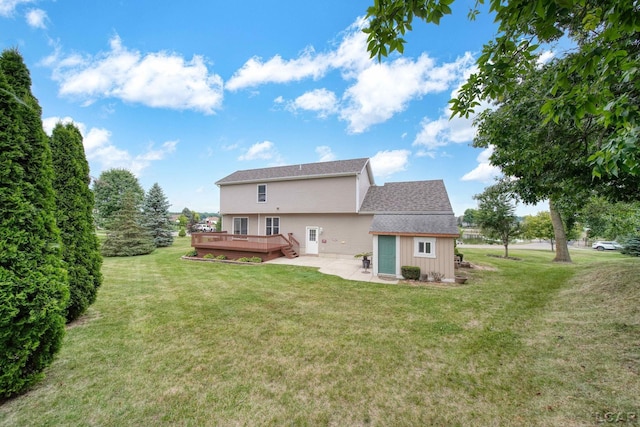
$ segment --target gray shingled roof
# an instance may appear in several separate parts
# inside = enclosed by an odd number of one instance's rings
[[[455,235],[459,233],[456,222],[444,184],[443,180],[432,180],[428,181],[397,182],[369,188],[359,213],[374,213],[370,229],[371,233],[414,234],[442,234]]]
[[[443,180],[431,180],[429,181],[395,182],[387,183],[382,186],[374,186],[370,187],[367,193],[360,209],[360,213],[371,213],[375,214],[390,213],[442,213],[454,215]]]
[[[307,179],[334,176],[354,175],[362,172],[369,161],[367,158],[303,164],[237,171],[223,178],[216,182],[217,185],[224,185],[255,182],[262,182],[274,180]]]
[[[452,214],[375,214],[369,231],[373,233],[408,234],[434,234],[439,235],[443,234],[452,235],[458,235],[459,231],[456,222],[455,216]]]

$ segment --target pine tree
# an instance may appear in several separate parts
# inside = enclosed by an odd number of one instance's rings
[[[121,209],[115,213],[114,217],[107,227],[107,237],[102,246],[102,255],[107,257],[144,255],[152,252],[155,248],[153,237],[142,224],[142,215],[138,205],[136,195],[132,192],[128,192],[123,195]]]
[[[102,260],[93,220],[94,197],[89,187],[89,166],[85,156],[82,137],[79,130],[72,124],[65,125],[58,123],[52,132],[51,146],[55,176],[53,185],[56,193],[57,223],[61,233],[63,258],[66,263],[69,278],[70,296],[66,317],[67,322],[77,319],[95,301],[98,288],[102,282],[101,268]]]
[[[31,92],[31,80],[29,72],[17,50],[5,50],[0,57],[0,397],[7,397],[22,391],[43,377],[43,371],[52,361],[62,343],[65,327],[65,311],[69,296],[69,288],[60,249],[61,241],[55,218],[55,199],[52,185],[53,170],[50,146],[42,125],[40,105]]]
[[[144,224],[146,228],[150,231],[154,239],[155,247],[167,247],[173,244],[172,226],[168,209],[170,205],[162,189],[158,183],[154,183],[146,195],[143,206]]]

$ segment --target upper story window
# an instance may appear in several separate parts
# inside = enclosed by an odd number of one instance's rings
[[[436,242],[436,238],[418,237],[414,237],[414,256],[417,257],[436,258],[435,246]]]
[[[257,199],[258,203],[265,203],[267,200],[267,185],[265,184],[259,184],[257,187]]]

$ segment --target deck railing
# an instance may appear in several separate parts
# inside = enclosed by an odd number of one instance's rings
[[[292,248],[295,252],[299,254],[300,252],[300,244],[298,240],[293,236],[293,233],[288,233],[289,242],[290,242]]]
[[[195,248],[201,248],[245,251],[264,252],[269,252],[284,247],[292,245],[287,238],[280,234],[266,236],[264,235],[252,235],[230,234],[223,232],[198,232],[191,235],[192,241],[191,246]]]

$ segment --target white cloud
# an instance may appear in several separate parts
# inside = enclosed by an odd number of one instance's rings
[[[495,178],[501,175],[501,169],[490,164],[490,157],[493,152],[493,147],[489,147],[480,153],[477,158],[478,166],[466,174],[460,179],[463,181],[478,181],[484,183],[492,182]]]
[[[476,129],[474,125],[474,121],[481,112],[492,107],[488,102],[481,102],[480,105],[475,107],[475,113],[470,114],[468,118],[457,116],[451,118],[452,112],[450,108],[446,107],[438,119],[432,120],[426,117],[421,122],[421,128],[414,140],[412,145],[420,148],[421,156],[428,155],[435,158],[435,152],[440,148],[452,144],[456,144],[468,142],[472,142],[476,135]],[[456,97],[461,85],[451,93],[451,97]],[[462,79],[464,78],[473,67],[469,67],[464,71]]]
[[[336,157],[329,146],[320,146],[316,147],[315,152],[320,156],[319,161],[321,162],[332,161],[336,159]]]
[[[547,63],[552,60],[555,56],[555,52],[551,51],[543,51],[540,55],[537,60],[537,65],[542,65]]]
[[[0,16],[8,17],[12,16],[14,12],[18,5],[23,4],[32,3],[34,0],[0,0]]]
[[[473,62],[472,55],[468,53],[452,62],[437,65],[435,61],[424,53],[416,60],[402,57],[389,62],[377,63],[372,63],[355,76],[356,82],[347,89],[343,97],[344,104],[340,112],[340,118],[348,122],[348,130],[353,133],[360,133],[366,131],[373,125],[387,121],[396,114],[405,110],[410,102],[430,93],[442,92],[450,89],[451,85],[459,83]],[[362,45],[362,49],[366,49],[366,45]]]
[[[101,98],[116,98],[126,102],[137,103],[152,107],[199,111],[211,115],[221,106],[223,98],[223,84],[220,76],[209,73],[203,57],[195,54],[189,62],[175,53],[161,52],[143,54],[138,51],[130,50],[123,46],[120,38],[116,36],[110,40],[110,50],[93,56],[82,57],[78,55],[61,56],[58,50],[42,63],[53,68],[53,79],[59,82],[61,95],[82,99],[85,104],[90,104]]]
[[[266,61],[255,57],[245,63],[226,84],[226,88],[233,91],[269,83],[285,83],[309,78],[318,79],[333,70],[339,70],[343,79],[351,84],[341,97],[323,89],[305,94],[286,104],[289,111],[308,110],[317,111],[323,118],[333,113],[348,123],[348,132],[361,134],[373,125],[384,122],[408,107],[408,103],[429,93],[440,92],[450,89],[452,84],[458,84],[471,66],[474,58],[468,53],[451,63],[438,64],[425,53],[416,60],[402,57],[380,63],[368,57],[366,34],[361,31],[366,21],[359,17],[341,36],[341,40],[333,51],[318,53],[311,47],[307,48],[296,58],[287,60],[277,55]],[[279,96],[274,102],[280,105],[286,101]]]
[[[372,170],[375,176],[385,179],[395,173],[406,170],[408,164],[408,160],[411,153],[409,150],[387,150],[379,152],[370,159]]]
[[[46,21],[49,19],[45,11],[41,9],[32,9],[27,12],[26,17],[27,22],[30,27],[44,29],[46,28]]]
[[[239,144],[237,143],[229,143],[231,144],[226,144],[222,145],[221,149],[224,151],[233,151],[239,148]]]
[[[83,137],[83,143],[87,160],[94,166],[99,165],[98,170],[91,171],[95,176],[104,170],[112,168],[124,168],[129,170],[137,176],[141,175],[144,170],[151,166],[152,162],[162,160],[168,155],[176,150],[178,140],[164,142],[159,148],[155,148],[154,144],[150,144],[146,151],[137,155],[133,155],[128,151],[117,147],[111,140],[112,133],[108,130],[103,128],[91,128],[87,131],[86,125],[80,122],[76,122],[70,117],[58,118],[60,117],[48,117],[43,120],[43,127],[46,133],[51,135],[53,129],[58,122],[65,124],[70,123],[74,123],[81,133]]]
[[[245,154],[242,155],[237,159],[242,161],[259,159],[262,160],[270,160],[277,156],[274,145],[271,141],[262,141],[264,142],[257,143],[251,146]]]
[[[277,54],[265,61],[258,57],[252,57],[228,80],[225,86],[227,90],[234,91],[254,87],[264,84],[273,83],[284,83],[303,80],[308,78],[319,79],[332,69],[342,69],[344,74],[350,75],[354,72],[363,68],[372,62],[366,50],[366,35],[361,30],[365,22],[363,18],[358,18],[345,32],[340,45],[333,51],[318,54],[312,46],[305,48],[296,58],[287,60]]]
[[[292,81],[298,81],[310,77],[317,79],[325,74],[329,66],[323,56],[315,56],[315,51],[311,48],[307,48],[298,58],[290,60],[284,60],[280,55],[276,55],[264,63],[260,57],[254,57],[248,60],[228,81],[225,86],[227,90],[234,91],[257,86],[268,83],[284,83]]]
[[[462,118],[457,116],[449,120],[449,115],[444,115],[436,120],[432,121],[425,117],[421,123],[421,129],[416,136],[413,145],[423,147],[428,151],[434,151],[441,147],[454,143],[471,142],[475,136],[476,130],[473,123],[475,116],[468,118]]]
[[[324,118],[336,111],[337,103],[337,99],[335,93],[323,88],[307,92],[288,104],[287,107],[290,111],[304,110],[317,112],[319,117]]]

